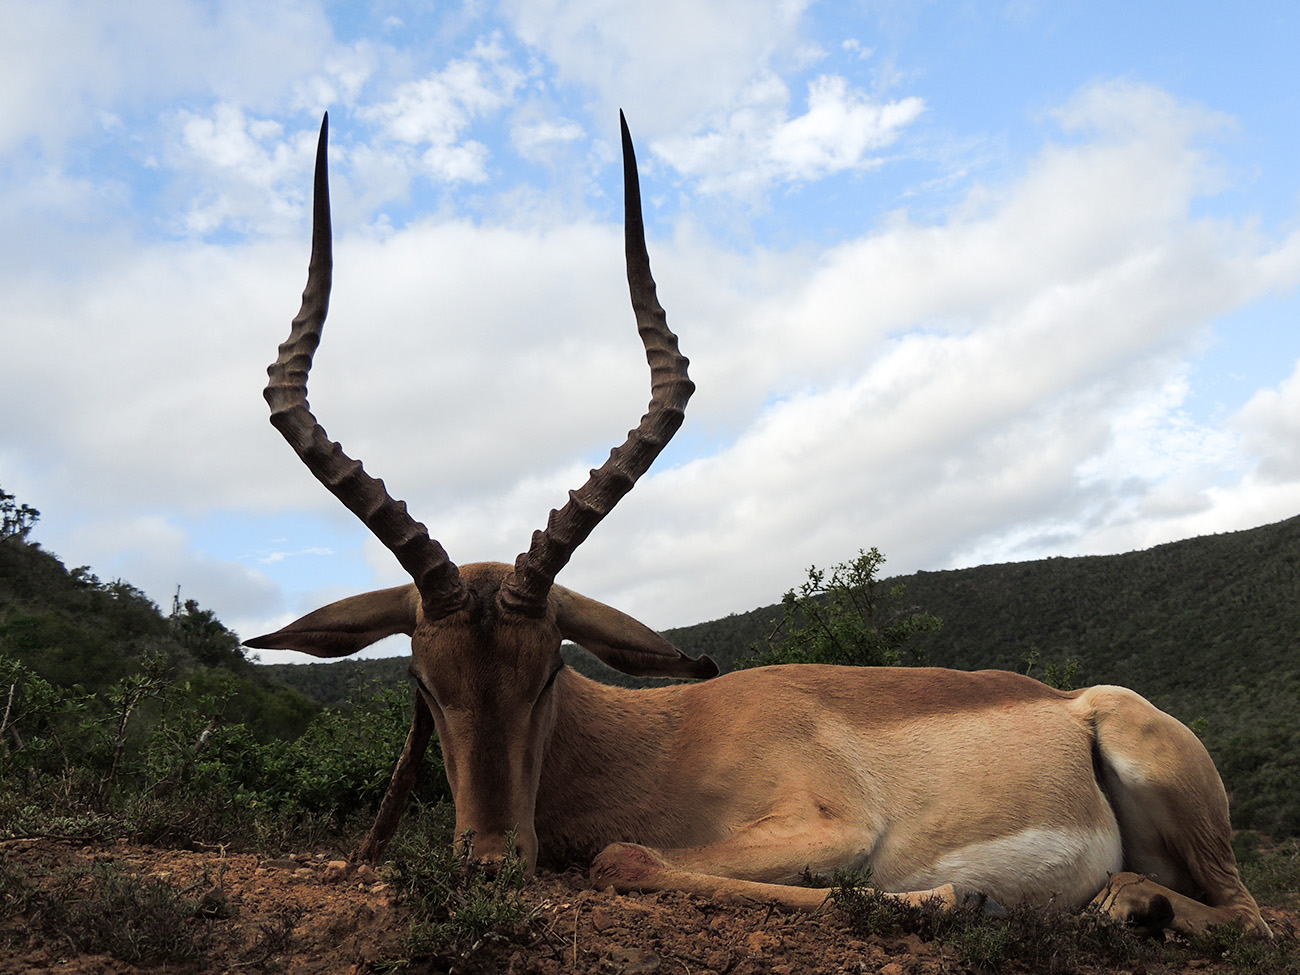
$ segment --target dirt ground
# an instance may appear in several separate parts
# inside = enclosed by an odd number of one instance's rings
[[[118,844],[86,844],[71,838],[0,841],[0,860],[38,880],[99,864],[145,880],[159,880],[205,906],[208,917],[187,922],[206,928],[207,943],[202,960],[140,967],[104,954],[77,954],[59,934],[9,921],[10,938],[0,944],[0,973],[75,973],[79,975],[121,975],[136,972],[342,973],[352,975],[385,970],[383,960],[400,958],[407,919],[390,886],[367,868],[343,873],[325,851],[275,858],[210,850],[194,852]],[[560,975],[571,972],[607,975],[737,975],[865,972],[883,975],[962,975],[969,972],[951,948],[923,942],[914,935],[864,939],[853,935],[835,912],[815,916],[727,905],[684,894],[623,895],[593,890],[580,872],[541,875],[528,886],[524,897],[536,914],[518,943],[486,945],[454,970],[522,975]],[[1128,970],[1137,975],[1220,971],[1218,963],[1192,958],[1177,968],[1148,961]],[[1274,928],[1296,931],[1297,916],[1265,912]],[[404,970],[416,972],[441,970],[416,964]]]

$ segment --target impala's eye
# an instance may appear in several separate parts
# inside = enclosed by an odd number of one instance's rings
[[[413,679],[428,702],[436,706],[441,707],[436,696],[412,666],[408,671],[408,675]]]
[[[547,692],[553,685],[559,673],[563,670],[565,665],[562,662],[552,673],[539,693],[539,697]]]

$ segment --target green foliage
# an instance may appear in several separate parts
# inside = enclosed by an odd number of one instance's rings
[[[449,804],[436,807],[418,807],[408,812],[406,828],[398,833],[391,850],[393,861],[386,875],[414,915],[404,949],[411,959],[432,959],[448,969],[462,963],[488,942],[511,940],[533,919],[535,912],[525,904],[521,893],[527,878],[527,865],[509,841],[506,861],[493,876],[473,866],[472,834],[454,843]]]
[[[1243,830],[1234,836],[1233,844],[1243,881],[1258,901],[1296,908],[1300,906],[1300,838],[1292,838],[1270,849],[1258,834]]]
[[[203,902],[182,894],[158,880],[146,881],[101,863],[88,871],[65,871],[48,886],[38,887],[16,869],[0,871],[0,904],[9,905],[0,918],[4,936],[14,937],[19,933],[3,922],[22,914],[25,928],[33,929],[65,950],[81,953],[107,953],[125,962],[153,964],[193,961],[202,958],[207,942],[205,927],[194,922],[206,916]]]
[[[189,682],[175,683],[157,674],[130,675],[96,695],[80,687],[59,688],[17,661],[0,654],[0,687],[4,696],[0,719],[0,835],[53,832],[102,837],[129,836],[148,842],[190,841],[256,843],[265,847],[286,844],[339,827],[353,817],[374,814],[410,724],[410,697],[394,690],[376,694],[354,709],[324,709],[297,739],[260,741],[247,725],[226,718],[237,684],[233,677],[197,692]],[[449,797],[439,761],[425,761],[414,793],[419,801],[434,802]],[[148,721],[133,722],[133,716],[147,714]]]
[[[1038,679],[1043,683],[1058,690],[1069,691],[1079,687],[1080,662],[1076,659],[1067,659],[1063,665],[1052,663],[1047,664]],[[1037,646],[1032,646],[1021,658],[1022,672],[1027,676],[1034,676],[1033,671],[1040,659],[1042,653]]]
[[[40,517],[40,512],[26,504],[19,504],[15,496],[0,489],[0,541],[15,539],[20,541],[25,539]]]
[[[294,689],[311,700],[330,707],[345,707],[381,690],[404,689],[410,686],[409,657],[400,657],[354,660],[344,659],[325,664],[314,663],[298,664],[271,664],[259,666],[258,670],[277,682]]]
[[[947,911],[936,902],[921,906],[906,905],[866,886],[864,877],[837,874],[832,894],[833,903],[842,911],[851,930],[861,936],[909,933],[953,947],[962,963],[979,972],[1019,970],[1066,975],[1087,966],[1128,967],[1154,956],[1154,949],[1128,929],[1091,910],[1071,914],[1050,908],[1011,907],[1002,914],[989,911],[987,903],[976,897]]]
[[[876,575],[885,558],[874,546],[849,562],[834,566],[829,573],[814,566],[809,568],[807,581],[786,593],[781,603],[782,614],[762,647],[755,643],[752,658],[739,666],[758,666],[782,663],[814,663],[865,666],[897,666],[905,663],[922,664],[926,654],[911,643],[917,633],[939,630],[941,623],[938,618],[915,609],[900,606],[906,587],[899,584],[886,588]]]
[[[57,688],[84,688],[91,710],[114,707],[103,693],[131,675],[153,674],[177,685],[189,685],[196,699],[219,689],[226,701],[224,719],[246,723],[261,740],[297,736],[319,708],[300,694],[273,682],[244,658],[237,637],[191,599],[166,618],[139,590],[120,580],[104,584],[84,566],[68,572],[59,560],[32,544],[9,539],[0,545],[0,653],[21,663]],[[130,720],[147,724],[153,717],[147,703]]]
[[[1248,933],[1237,924],[1214,925],[1204,934],[1191,939],[1190,948],[1193,953],[1224,961],[1235,975],[1300,975],[1300,942],[1293,933],[1285,931],[1275,933],[1275,940],[1268,941]]]

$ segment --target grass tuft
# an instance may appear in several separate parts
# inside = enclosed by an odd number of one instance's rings
[[[505,863],[492,877],[473,865],[472,835],[453,845],[449,806],[439,806],[422,812],[418,825],[410,815],[391,850],[394,859],[386,875],[412,912],[412,924],[403,946],[408,959],[432,960],[446,967],[465,960],[488,944],[505,942],[520,936],[536,913],[524,903],[522,893],[527,877],[527,865],[510,842]],[[390,961],[390,967],[402,967],[403,963]]]
[[[1153,957],[1154,947],[1140,939],[1134,932],[1091,910],[1075,913],[1021,906],[1008,908],[1005,917],[992,916],[976,901],[947,911],[937,903],[920,907],[903,904],[867,887],[860,876],[837,874],[832,894],[836,906],[843,912],[851,928],[858,936],[911,934],[953,947],[962,963],[979,972],[996,972],[1018,967],[1046,975],[1068,975],[1084,966],[1126,967]]]
[[[126,962],[154,964],[202,959],[208,945],[208,931],[198,901],[182,895],[161,881],[142,879],[101,863],[87,870],[64,871],[48,888],[29,887],[24,910],[29,924],[46,937],[79,953],[106,953]]]

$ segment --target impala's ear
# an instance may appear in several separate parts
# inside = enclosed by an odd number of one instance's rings
[[[706,679],[718,675],[718,667],[710,657],[703,655],[697,660],[690,658],[643,624],[611,607],[555,584],[548,597],[556,610],[556,620],[562,636],[580,645],[608,665],[628,675]]]
[[[276,632],[244,641],[245,646],[260,649],[284,649],[300,651],[319,657],[341,657],[359,651],[385,637],[399,633],[413,634],[420,611],[420,597],[414,583],[401,586],[349,597],[316,610]]]

